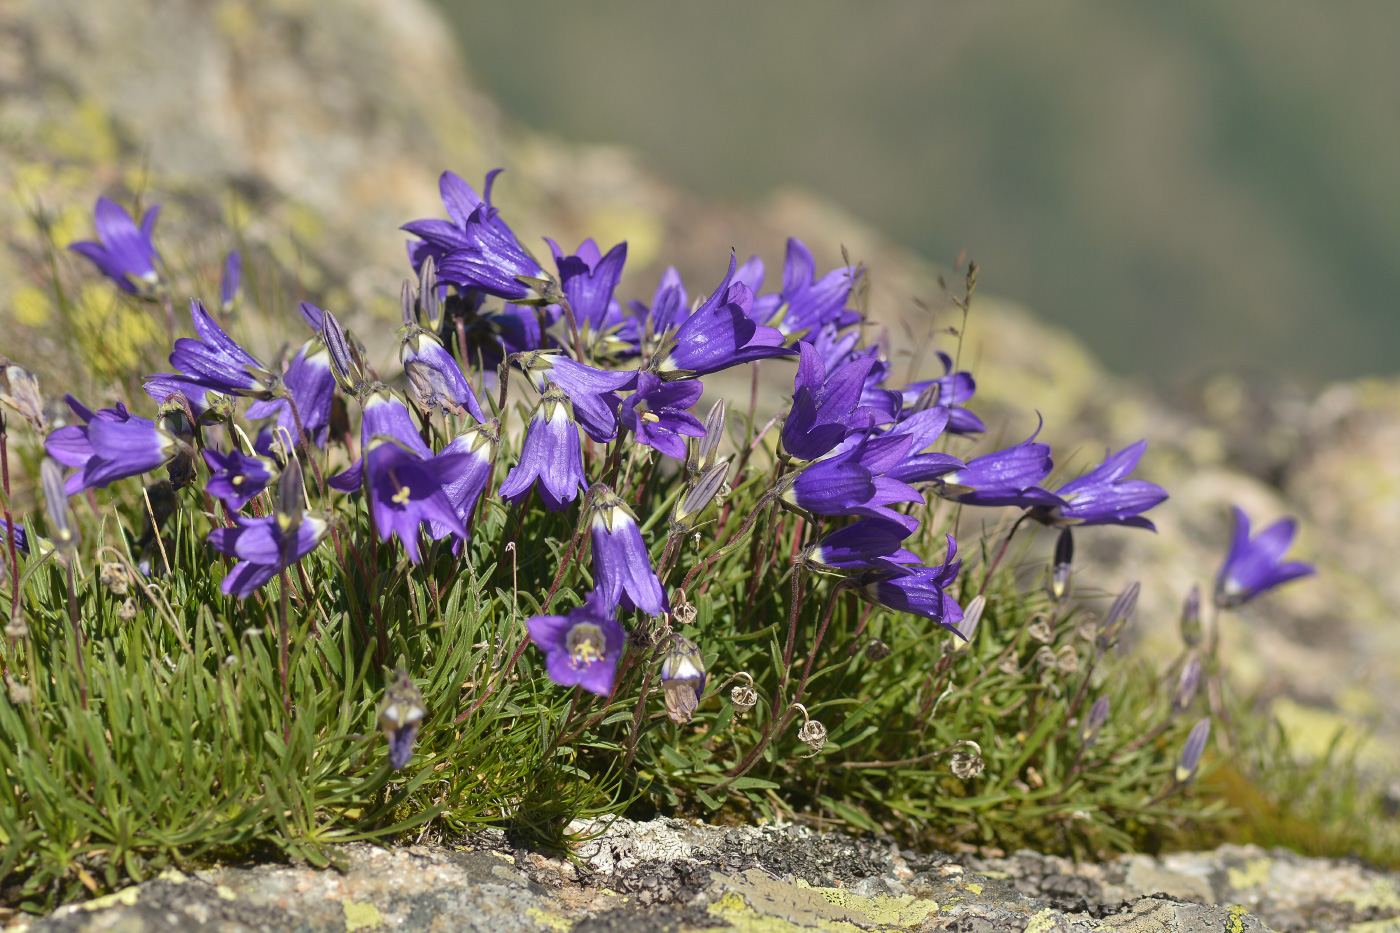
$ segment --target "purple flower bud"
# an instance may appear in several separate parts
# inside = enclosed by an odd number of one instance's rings
[[[1208,742],[1211,728],[1210,717],[1204,717],[1193,726],[1184,744],[1174,775],[1176,785],[1185,785],[1194,778],[1202,755]]]
[[[1111,606],[1103,621],[1099,626],[1096,640],[1099,650],[1104,651],[1116,645],[1124,629],[1135,612],[1140,590],[1140,583],[1135,581],[1122,591]]]
[[[604,605],[611,606],[621,604],[625,610],[639,609],[652,615],[659,615],[668,611],[666,594],[653,569],[635,517],[626,504],[603,483],[592,486],[589,495],[592,511],[590,527],[592,541],[594,586]]]
[[[139,229],[124,208],[106,197],[100,197],[96,203],[94,221],[100,242],[82,241],[69,244],[68,249],[83,255],[93,262],[100,271],[126,292],[133,294],[152,290],[159,280],[155,264],[161,260],[152,242],[154,227],[160,212],[160,204],[154,205],[145,212]]]
[[[1068,527],[1061,529],[1057,540],[1052,564],[1050,589],[1051,597],[1058,602],[1066,595],[1073,562],[1074,547],[1072,530]]]
[[[232,312],[235,303],[241,286],[242,258],[239,251],[235,250],[229,252],[226,257],[220,287],[221,309],[225,314]]]
[[[612,690],[616,665],[626,643],[626,635],[615,617],[615,609],[611,609],[596,591],[591,593],[584,603],[564,616],[542,615],[531,617],[526,624],[532,641],[545,653],[547,674],[555,683],[565,686],[578,686],[600,696],[607,696]]]
[[[1234,532],[1230,551],[1218,575],[1215,593],[1215,603],[1220,608],[1235,608],[1263,592],[1290,581],[1316,573],[1312,565],[1302,562],[1285,562],[1284,557],[1296,533],[1296,522],[1291,518],[1280,519],[1251,540],[1249,517],[1236,505]]]
[[[1094,745],[1102,728],[1108,719],[1110,711],[1110,700],[1106,694],[1098,698],[1092,706],[1083,723],[1080,734],[1081,742],[1086,749]]]
[[[719,446],[724,436],[726,424],[726,401],[722,398],[716,401],[708,413],[704,425],[704,434],[696,439],[691,445],[691,449],[686,461],[687,471],[692,477],[707,473],[715,464]]]
[[[1201,619],[1201,604],[1200,587],[1194,584],[1184,604],[1179,626],[1182,639],[1185,645],[1189,648],[1197,646],[1201,643],[1204,633]]]
[[[669,531],[672,536],[683,537],[691,533],[704,509],[712,502],[727,478],[729,467],[728,461],[713,465],[693,481],[692,485],[674,506],[669,521]]]
[[[1179,677],[1172,704],[1173,715],[1182,713],[1191,705],[1198,689],[1202,668],[1201,660],[1193,653],[1189,658],[1183,668]]]

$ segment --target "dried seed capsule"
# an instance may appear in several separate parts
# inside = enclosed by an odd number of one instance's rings
[[[1055,667],[1061,673],[1067,675],[1076,673],[1079,668],[1079,657],[1072,646],[1066,645],[1059,649],[1055,656]]]
[[[1034,659],[1034,663],[1038,666],[1050,668],[1055,668],[1057,659],[1054,651],[1047,646],[1043,646],[1037,650]]]
[[[731,689],[730,698],[737,715],[743,715],[753,708],[758,702],[758,696],[751,677],[744,671],[735,676],[745,679],[746,683],[738,684]]]
[[[890,646],[879,639],[871,639],[866,646],[866,653],[867,659],[873,662],[878,662],[887,658],[892,654],[892,650]]]
[[[99,574],[99,581],[104,586],[114,595],[123,596],[127,593],[129,586],[129,578],[124,566],[120,563],[114,561],[102,563]]]
[[[978,777],[985,770],[985,763],[980,754],[958,751],[953,754],[951,760],[951,768],[954,776],[962,780],[968,780]]]
[[[808,719],[804,723],[798,733],[798,737],[810,750],[813,756],[819,753],[827,742],[827,731],[823,724],[816,720]]]
[[[117,609],[117,615],[118,619],[124,622],[129,622],[135,619],[139,612],[139,607],[137,602],[134,597],[127,597]]]
[[[1053,631],[1045,620],[1039,620],[1028,627],[1027,632],[1028,636],[1035,641],[1045,644],[1049,644],[1054,638]]]

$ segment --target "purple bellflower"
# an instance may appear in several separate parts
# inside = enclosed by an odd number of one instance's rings
[[[148,419],[130,415],[123,406],[92,413],[70,396],[68,404],[86,423],[57,429],[45,439],[46,450],[53,459],[67,466],[80,468],[80,472],[69,477],[65,484],[66,494],[71,495],[88,488],[104,488],[117,480],[142,474],[158,468],[189,449],[183,440]]]
[[[1045,524],[1061,526],[1075,525],[1118,524],[1155,530],[1153,523],[1140,514],[1168,498],[1166,491],[1151,482],[1126,478],[1135,467],[1146,447],[1144,439],[1105,458],[1104,462],[1084,475],[1060,487],[1054,493],[1066,504],[1033,508],[1029,516]]]
[[[952,500],[978,506],[1058,507],[1066,504],[1059,497],[1036,485],[1052,471],[1053,462],[1049,445],[1034,441],[1039,432],[1039,427],[1027,440],[1012,447],[969,460],[965,468],[950,473],[936,481],[939,495]]]
[[[407,322],[400,329],[400,359],[414,394],[421,408],[426,411],[439,407],[443,412],[460,416],[469,413],[478,423],[486,420],[476,396],[457,362],[445,348],[440,338],[413,322]]]
[[[885,432],[881,437],[908,436],[912,438],[908,452],[901,459],[886,475],[906,483],[913,484],[935,480],[955,470],[963,469],[966,465],[959,459],[947,454],[928,450],[942,434],[950,421],[949,409],[936,407],[918,413],[906,419]]]
[[[538,352],[529,354],[520,360],[521,367],[530,377],[539,391],[544,394],[548,382],[554,383],[569,396],[576,421],[593,440],[604,444],[616,437],[619,428],[618,415],[622,400],[618,392],[634,388],[638,373],[632,370],[617,372],[595,368],[556,354]]]
[[[626,610],[639,609],[651,615],[660,615],[669,611],[667,597],[653,568],[635,516],[620,498],[605,484],[594,484],[589,493],[592,510],[590,525],[595,589],[607,606],[621,605]]]
[[[484,198],[459,176],[447,170],[439,178],[440,198],[451,220],[430,219],[416,221],[403,225],[402,229],[419,237],[420,241],[409,244],[409,257],[415,270],[419,270],[425,258],[432,257],[438,265],[446,254],[472,245],[465,233],[468,222],[478,207],[490,207],[491,192],[495,178],[504,169],[496,169],[485,175]]]
[[[421,237],[433,248],[443,250],[437,266],[439,278],[460,288],[475,289],[516,303],[529,304],[555,304],[562,296],[556,282],[522,246],[490,201],[490,189],[497,171],[488,174],[484,198],[476,199],[475,193],[457,178],[459,185],[446,185],[448,175],[443,176],[444,203],[453,217],[452,222],[419,221],[404,225],[404,229]],[[477,204],[464,219],[458,215],[475,199]],[[425,256],[433,252],[429,250],[418,253]]]
[[[903,403],[906,409],[916,404],[922,394],[935,384],[939,387],[935,406],[950,409],[949,432],[956,434],[982,433],[987,429],[981,419],[963,407],[975,394],[976,384],[972,375],[965,371],[953,372],[954,361],[947,353],[939,352],[938,355],[944,367],[945,375],[939,378],[912,383],[904,387],[901,393]]]
[[[563,686],[578,686],[600,696],[608,696],[613,687],[617,663],[625,646],[626,636],[615,616],[615,608],[611,608],[596,590],[588,596],[584,604],[572,610],[566,616],[540,615],[528,619],[526,624],[532,641],[545,653],[547,674],[554,682]]]
[[[336,383],[329,350],[319,334],[322,329],[323,317],[321,310],[307,302],[302,302],[300,308],[304,321],[319,335],[304,343],[287,367],[282,377],[284,390],[295,404],[309,438],[316,445],[323,446],[327,439]],[[277,425],[299,444],[296,419],[286,398],[253,401],[245,414],[253,420],[277,416]]]
[[[688,411],[703,395],[703,384],[697,380],[667,383],[652,373],[640,372],[636,391],[621,404],[620,419],[642,445],[649,446],[674,459],[684,461],[687,457],[686,437],[705,437],[705,427]]]
[[[517,506],[526,498],[538,478],[540,497],[548,509],[558,511],[574,500],[586,483],[579,434],[568,395],[551,382],[547,387],[530,420],[517,464],[509,472],[499,488],[500,497]]]
[[[161,259],[152,242],[154,227],[160,212],[160,204],[154,205],[145,212],[139,229],[127,211],[109,198],[100,197],[96,203],[94,221],[100,242],[82,241],[69,244],[68,249],[81,254],[93,262],[100,271],[126,292],[133,294],[150,291],[160,280],[155,264]]]
[[[237,300],[241,285],[242,261],[241,253],[236,250],[229,252],[226,257],[220,287],[221,310],[226,314],[231,313]]]
[[[733,282],[736,266],[732,254],[728,270],[720,286],[679,327],[674,334],[653,356],[649,371],[668,381],[697,377],[757,360],[791,355],[796,351],[784,346],[784,336],[775,328],[756,324],[749,315],[753,300],[752,292],[745,284]]]
[[[873,573],[861,578],[864,585],[858,592],[867,601],[898,611],[907,612],[933,620],[949,631],[964,637],[958,630],[958,623],[963,619],[963,610],[955,600],[944,591],[956,580],[962,561],[955,559],[957,547],[952,535],[948,535],[945,561],[940,567],[917,567],[894,573]]]
[[[363,462],[371,512],[381,540],[386,541],[394,534],[398,536],[410,561],[420,563],[419,530],[424,523],[431,523],[430,532],[443,536],[449,533],[465,539],[467,531],[443,488],[445,483],[466,467],[467,455],[447,452],[427,459],[400,444],[391,436],[375,435],[366,447]]]
[[[889,422],[891,418],[881,410],[859,404],[865,380],[875,361],[869,358],[852,360],[829,374],[819,353],[810,343],[799,341],[799,361],[794,383],[795,388],[791,410],[784,423],[781,438],[781,452],[792,460],[813,461],[830,452],[854,431],[867,431],[875,425]]]
[[[445,447],[439,456],[458,455],[456,468],[443,473],[442,490],[464,527],[469,525],[473,513],[490,479],[500,436],[500,422],[494,419],[466,430]],[[436,539],[450,533],[451,529],[435,520],[430,526],[431,536]],[[460,550],[461,537],[454,544],[454,553]]]
[[[809,249],[797,238],[789,238],[785,257],[782,293],[755,299],[754,318],[776,327],[787,337],[811,335],[829,323],[840,329],[859,321],[859,315],[845,308],[845,303],[860,275],[860,269],[837,268],[817,279],[815,269],[815,262]]]
[[[1295,579],[1314,574],[1316,570],[1311,564],[1295,561],[1285,561],[1284,557],[1296,533],[1297,524],[1293,518],[1282,518],[1250,539],[1250,519],[1237,505],[1234,510],[1235,524],[1230,550],[1217,578],[1215,593],[1215,604],[1221,608],[1235,608],[1263,592]]]
[[[388,743],[390,767],[397,771],[406,766],[412,758],[413,748],[420,729],[428,714],[421,692],[403,669],[398,668],[386,686],[384,698],[377,717],[378,724]]]
[[[690,313],[687,293],[675,266],[667,268],[661,277],[650,307],[635,299],[629,304],[635,318],[642,323],[642,328],[658,340],[664,338],[687,319]]]
[[[896,512],[890,505],[902,502],[923,502],[922,496],[910,486],[882,474],[895,466],[908,450],[910,441],[909,437],[873,438],[862,436],[858,441],[832,456],[808,465],[790,481],[780,498],[789,507],[808,516],[862,515],[894,522],[913,530],[918,524],[917,519]]]
[[[805,550],[799,559],[811,568],[840,571],[878,569],[892,569],[889,565],[918,564],[921,558],[903,547],[903,542],[911,532],[907,525],[876,518],[861,518],[850,525],[828,534]]]
[[[185,374],[187,380],[223,393],[267,400],[283,397],[286,391],[281,378],[268,370],[263,364],[232,340],[214,320],[198,299],[191,299],[191,318],[199,339],[181,338],[177,340],[169,358],[172,365]]]
[[[223,501],[230,511],[236,512],[275,481],[281,471],[277,462],[269,457],[247,455],[235,449],[225,453],[207,447],[202,454],[212,474],[205,488],[209,494]]]
[[[627,256],[627,243],[618,243],[604,256],[591,238],[584,241],[575,255],[566,256],[554,241],[546,238],[554,254],[563,292],[569,302],[585,346],[593,359],[618,359],[637,354],[640,341],[638,323],[634,318],[624,317],[621,304],[613,297]]]
[[[396,393],[381,384],[376,384],[367,391],[362,401],[361,440],[362,452],[368,450],[375,437],[389,437],[424,461],[434,454],[418,433],[406,404]],[[345,470],[328,478],[327,482],[332,488],[349,493],[360,490],[362,486],[364,461],[362,457]]]
[[[295,564],[317,547],[327,534],[330,525],[324,517],[309,512],[300,515],[295,523],[285,522],[281,514],[259,518],[235,515],[236,526],[215,528],[208,536],[209,544],[218,552],[235,557],[239,560],[221,583],[221,592],[244,600],[284,569]]]

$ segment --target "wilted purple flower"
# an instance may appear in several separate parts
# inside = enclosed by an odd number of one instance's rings
[[[412,389],[422,409],[440,408],[444,412],[459,416],[468,413],[480,423],[486,420],[476,396],[457,362],[445,348],[438,337],[413,322],[407,322],[400,329],[400,359]]]
[[[592,514],[590,523],[595,591],[607,606],[621,605],[626,610],[639,609],[652,615],[659,615],[669,610],[667,596],[654,571],[635,516],[620,498],[606,485],[598,482],[589,491]]]
[[[913,531],[918,519],[900,514],[890,507],[894,503],[923,501],[922,496],[907,483],[881,475],[896,464],[909,449],[909,437],[871,438],[863,436],[856,443],[828,458],[811,463],[793,478],[781,497],[785,503],[810,516],[861,515],[883,519],[903,525]]]
[[[892,420],[884,411],[859,404],[865,380],[875,361],[869,358],[853,360],[841,366],[829,375],[821,356],[809,342],[798,341],[799,361],[794,383],[791,409],[784,422],[781,437],[781,451],[786,456],[799,461],[813,461],[830,452],[851,433],[858,430],[868,430],[874,426]]]
[[[394,534],[398,536],[410,561],[417,564],[420,560],[419,532],[423,523],[431,523],[430,531],[455,534],[459,538],[466,538],[466,529],[444,490],[444,485],[467,465],[467,454],[445,452],[434,457],[424,457],[398,443],[393,436],[377,435],[366,445],[363,461],[371,511],[380,539],[386,541]]]
[[[511,470],[499,488],[500,497],[518,506],[523,501],[538,478],[541,499],[548,509],[557,511],[574,500],[585,483],[581,444],[569,397],[557,385],[549,384],[531,418],[522,447],[519,461]]]
[[[863,584],[858,593],[868,601],[898,611],[907,612],[933,620],[949,631],[962,636],[957,626],[963,617],[962,607],[944,590],[955,581],[962,562],[955,559],[956,543],[951,534],[947,536],[947,550],[944,564],[937,567],[915,567],[898,572],[874,572],[862,578]]]
[[[528,354],[519,362],[542,394],[548,382],[553,382],[569,396],[576,421],[593,440],[604,443],[615,438],[618,430],[618,412],[623,399],[616,393],[635,387],[637,371],[613,372],[592,367],[553,353],[537,352]]]
[[[948,430],[955,434],[967,434],[984,432],[986,428],[982,420],[962,406],[974,396],[976,389],[975,378],[966,371],[953,372],[954,362],[948,354],[939,351],[938,355],[944,367],[945,375],[939,378],[912,383],[906,386],[901,393],[905,407],[914,406],[923,394],[936,384],[938,388],[937,397],[933,404],[949,410],[950,416]]]
[[[157,374],[146,378],[143,384],[144,392],[159,404],[163,404],[178,392],[185,396],[196,419],[210,423],[227,419],[233,413],[233,400],[231,396],[183,378],[175,374]]]
[[[452,470],[443,472],[443,491],[463,525],[467,526],[490,478],[500,435],[500,422],[494,419],[464,431],[443,449],[440,456],[456,455],[460,458]],[[435,522],[431,524],[432,538],[439,539],[452,531],[444,525]],[[460,537],[454,545],[454,553],[460,549]]]
[[[1203,717],[1192,728],[1183,746],[1178,764],[1173,775],[1176,785],[1188,784],[1195,776],[1200,760],[1208,742],[1211,728],[1210,717]]]
[[[863,518],[827,535],[805,550],[800,559],[809,566],[839,570],[869,569],[873,567],[887,568],[889,564],[917,564],[920,558],[903,547],[903,542],[912,532],[906,525],[877,518]]]
[[[620,303],[614,299],[614,292],[619,281],[627,253],[627,243],[616,244],[606,255],[601,255],[598,246],[591,238],[584,241],[575,255],[565,256],[554,241],[546,238],[554,254],[563,292],[569,302],[585,346],[593,359],[615,359],[636,354],[639,348],[640,337],[638,323],[634,318],[624,316]]]
[[[687,456],[685,437],[706,437],[705,427],[688,410],[702,397],[704,386],[697,380],[667,383],[648,371],[638,374],[637,390],[623,402],[619,414],[622,424],[631,430],[639,443],[649,446],[674,459],[685,460]]]
[[[286,391],[281,378],[267,369],[263,364],[232,340],[214,320],[198,299],[191,299],[191,318],[199,339],[181,338],[177,340],[169,358],[172,365],[181,371],[189,381],[224,393],[266,400],[284,397]]]
[[[690,722],[703,694],[707,680],[707,674],[699,647],[688,639],[674,634],[662,660],[660,675],[665,703],[669,718],[680,725]]]
[[[225,453],[207,447],[203,452],[203,456],[211,471],[211,476],[205,490],[211,495],[222,500],[230,510],[236,512],[270,485],[280,473],[280,469],[275,461],[268,457],[247,455],[235,449]]]
[[[160,212],[160,204],[154,205],[145,212],[139,229],[124,208],[105,196],[96,201],[94,220],[100,242],[82,241],[69,244],[67,248],[85,256],[123,290],[133,294],[153,288],[159,280],[155,265],[160,259],[152,241],[154,227]]]
[[[412,759],[413,747],[420,729],[427,716],[427,712],[422,693],[403,669],[398,668],[386,686],[384,698],[377,715],[378,724],[389,745],[389,765],[395,770],[402,769]]]
[[[893,468],[887,471],[887,477],[911,484],[933,481],[952,472],[966,467],[963,461],[948,454],[929,450],[942,435],[949,422],[950,415],[948,409],[935,407],[918,413],[900,422],[880,435],[886,438],[905,436],[911,437],[908,451]]]
[[[578,686],[600,696],[607,696],[612,690],[616,665],[626,643],[626,635],[615,617],[615,610],[595,591],[588,596],[584,604],[572,610],[566,616],[542,615],[532,617],[526,622],[531,640],[546,654],[546,671],[555,683],[565,686]]]
[[[662,339],[686,320],[690,312],[686,290],[675,267],[671,266],[662,274],[650,307],[637,300],[630,301],[630,307],[635,318],[642,323],[642,329],[658,339]]]
[[[104,488],[112,482],[153,470],[167,463],[185,447],[183,441],[151,420],[130,415],[123,406],[94,413],[69,396],[69,406],[87,423],[58,428],[45,439],[45,447],[50,456],[63,465],[80,468],[81,472],[67,478],[66,487],[69,496],[87,488]]]
[[[671,381],[701,376],[755,360],[791,355],[794,351],[784,346],[784,337],[777,329],[756,324],[749,315],[753,299],[752,292],[743,283],[731,283],[737,266],[732,255],[728,270],[720,285],[699,308],[680,325],[671,339],[653,356],[649,370],[664,380]]]
[[[1033,442],[1038,430],[1027,440],[1012,447],[969,460],[965,468],[946,475],[937,481],[939,496],[968,504],[984,506],[1054,507],[1065,504],[1059,497],[1036,485],[1054,469],[1049,445]]]
[[[1221,608],[1237,607],[1265,591],[1295,579],[1316,573],[1312,565],[1302,562],[1285,562],[1284,557],[1296,533],[1296,522],[1291,518],[1280,519],[1250,540],[1250,519],[1237,505],[1234,509],[1235,525],[1230,551],[1218,575],[1215,592],[1215,604]]]
[[[297,516],[299,520],[284,527],[280,514],[259,518],[236,515],[234,528],[220,527],[210,532],[208,542],[216,551],[238,558],[238,562],[223,580],[220,591],[244,600],[284,569],[295,564],[312,551],[324,538],[329,528],[327,520],[319,515],[308,512]]]
[[[232,311],[241,287],[242,258],[240,251],[234,250],[228,253],[226,257],[220,287],[221,309],[226,315]]]
[[[1155,530],[1154,524],[1140,514],[1169,497],[1162,488],[1148,481],[1127,478],[1140,459],[1146,447],[1143,440],[1107,457],[1104,462],[1084,475],[1060,487],[1054,492],[1065,504],[1032,508],[1030,517],[1048,525],[1075,525],[1118,524]]]

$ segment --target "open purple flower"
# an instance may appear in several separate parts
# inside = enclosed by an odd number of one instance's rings
[[[139,229],[127,211],[109,198],[100,197],[96,203],[94,221],[100,242],[82,241],[69,244],[68,249],[81,254],[93,262],[100,271],[126,292],[133,294],[152,289],[160,279],[155,265],[160,259],[152,241],[154,227],[160,212],[160,204],[154,205],[145,212]]]
[[[1168,495],[1162,488],[1148,481],[1128,479],[1127,475],[1135,468],[1146,447],[1143,440],[1107,457],[1104,462],[1084,475],[1060,487],[1054,493],[1066,504],[1033,508],[1030,516],[1047,525],[1071,525],[1118,524],[1155,530],[1153,523],[1139,514],[1166,500]]]
[[[444,203],[453,219],[451,223],[440,221],[418,221],[404,225],[403,229],[420,236],[429,246],[413,254],[416,261],[427,255],[435,255],[439,280],[467,289],[474,289],[513,302],[527,304],[553,304],[561,297],[556,282],[522,246],[490,201],[490,188],[499,169],[488,175],[484,198],[477,198],[475,192],[454,176],[455,183],[449,184],[449,173],[445,173],[441,183]],[[459,214],[474,201],[475,205],[464,219]]]
[[[820,569],[842,570],[890,569],[890,564],[917,564],[921,558],[903,547],[903,542],[912,532],[906,525],[877,518],[861,518],[850,525],[828,534],[804,551],[800,559],[808,565]]]
[[[521,450],[520,459],[508,474],[499,489],[500,497],[518,506],[526,497],[538,478],[541,499],[549,510],[558,511],[574,500],[586,484],[580,440],[569,397],[557,386],[551,383],[546,389],[531,418]]]
[[[860,275],[860,269],[837,268],[817,279],[814,259],[809,249],[797,238],[789,238],[785,257],[782,292],[775,296],[763,296],[755,301],[754,316],[777,328],[786,336],[813,334],[829,323],[840,329],[855,323],[860,316],[845,308],[845,303]]]
[[[604,604],[610,606],[621,604],[626,610],[639,609],[652,615],[659,615],[668,611],[667,596],[654,571],[635,516],[620,498],[600,482],[592,487],[589,494],[592,508],[590,527],[592,542],[594,585]]]
[[[636,391],[621,404],[620,419],[642,445],[649,446],[674,459],[685,461],[687,454],[685,437],[705,437],[705,427],[688,411],[703,395],[703,384],[697,380],[669,383],[648,372],[640,372]]]
[[[203,452],[203,456],[211,471],[211,475],[205,489],[209,494],[223,501],[230,510],[236,512],[270,485],[281,472],[277,462],[268,457],[247,455],[235,449],[225,453],[207,447]]]
[[[948,474],[937,481],[939,496],[968,504],[982,506],[1055,507],[1066,504],[1059,497],[1036,485],[1052,471],[1053,462],[1049,445],[1033,441],[1039,432],[1039,428],[1027,440],[1012,447],[969,460],[966,467]]]
[[[191,318],[199,339],[178,338],[169,357],[171,364],[184,373],[187,380],[223,393],[267,400],[284,397],[286,390],[281,377],[272,373],[259,361],[230,338],[210,315],[198,299],[191,299]]]
[[[1244,510],[1234,506],[1235,526],[1230,550],[1217,578],[1215,593],[1215,604],[1221,608],[1235,608],[1263,592],[1295,579],[1314,574],[1316,570],[1311,564],[1283,559],[1296,533],[1297,523],[1291,518],[1281,519],[1262,531],[1255,538],[1250,539],[1250,521]]]
[[[466,529],[442,487],[466,465],[466,454],[446,453],[426,458],[396,442],[392,437],[377,434],[367,446],[364,458],[365,479],[372,515],[381,540],[386,541],[393,535],[398,536],[411,563],[420,563],[419,530],[424,523],[432,523],[432,528],[465,539]]]
[[[406,404],[396,393],[381,384],[377,384],[362,399],[361,442],[362,451],[368,450],[376,436],[390,437],[401,446],[425,460],[433,457],[433,452],[421,438]],[[363,456],[347,469],[328,478],[327,482],[332,488],[348,493],[360,490],[363,483]]]
[[[955,581],[962,562],[955,559],[957,547],[952,535],[948,535],[945,563],[937,567],[916,567],[897,573],[877,572],[862,578],[865,583],[859,592],[867,601],[898,611],[907,612],[933,620],[949,631],[964,637],[957,627],[964,614],[957,601],[945,591]]]
[[[956,470],[963,469],[966,465],[956,457],[929,449],[941,436],[950,419],[949,409],[936,407],[915,414],[886,431],[881,437],[909,436],[911,440],[909,450],[886,475],[894,479],[911,484],[932,481]]]
[[[298,521],[285,530],[279,516],[251,517],[241,515],[235,516],[236,526],[215,528],[208,537],[209,544],[217,551],[238,558],[238,562],[223,580],[221,590],[226,594],[245,599],[285,568],[294,565],[313,550],[324,538],[329,528],[327,519],[311,513],[303,513]]]
[[[667,381],[697,377],[760,359],[791,355],[794,351],[784,346],[784,336],[775,328],[756,324],[749,315],[753,300],[752,291],[743,283],[731,283],[737,266],[732,255],[728,270],[720,285],[699,308],[680,325],[671,339],[653,357],[649,370]]]
[[[894,467],[909,449],[909,437],[881,438],[860,437],[859,441],[829,458],[811,463],[795,476],[782,494],[782,501],[790,507],[810,516],[862,515],[882,519],[903,525],[911,530],[918,525],[917,519],[897,513],[890,505],[902,502],[922,502],[922,496],[908,484],[882,474]]]
[[[569,302],[585,345],[593,359],[615,359],[633,355],[638,351],[640,338],[637,320],[623,315],[621,304],[613,297],[627,256],[626,242],[617,244],[605,255],[601,255],[597,245],[591,238],[583,241],[575,255],[566,256],[554,241],[546,238],[554,254],[563,292]]]
[[[410,222],[400,228],[422,238],[409,246],[409,257],[416,272],[429,255],[439,264],[446,253],[472,245],[466,236],[467,223],[478,207],[490,207],[491,192],[495,178],[504,169],[496,169],[485,175],[484,198],[459,176],[450,171],[443,172],[439,181],[440,196],[451,220],[429,219]],[[497,218],[494,222],[504,224]]]
[[[962,406],[974,396],[976,389],[976,382],[970,373],[963,371],[953,372],[953,359],[947,354],[939,351],[938,355],[944,367],[945,375],[939,378],[912,383],[904,387],[901,393],[903,404],[907,408],[916,404],[921,396],[934,385],[939,386],[935,406],[950,410],[949,432],[956,434],[968,434],[984,432],[987,426],[980,419]]]
[[[547,382],[553,382],[569,396],[576,421],[593,440],[604,444],[616,437],[618,429],[618,412],[623,399],[616,393],[635,387],[638,373],[632,370],[617,372],[595,368],[556,354],[540,352],[530,354],[521,361],[521,366],[530,376],[541,393],[545,391]]]
[[[662,274],[650,307],[637,300],[630,301],[630,307],[635,318],[642,323],[642,329],[658,339],[664,338],[675,328],[679,327],[688,318],[690,311],[686,290],[675,267],[671,266]]]
[[[854,431],[866,430],[893,419],[880,409],[859,405],[866,378],[875,362],[872,358],[856,359],[844,364],[829,374],[820,354],[810,343],[799,341],[799,362],[794,382],[795,389],[791,410],[784,422],[781,437],[781,450],[787,457],[802,461],[816,460],[832,450]]]
[[[626,636],[615,616],[615,608],[609,607],[598,591],[593,591],[583,604],[564,616],[542,615],[532,617],[526,622],[531,640],[546,654],[546,670],[551,680],[563,686],[578,686],[600,696],[607,696],[612,690],[616,667],[626,642]]]
[[[93,413],[69,396],[68,405],[87,423],[58,428],[45,439],[45,447],[50,456],[60,463],[81,470],[66,480],[65,488],[68,496],[89,488],[104,488],[117,480],[146,473],[166,464],[188,447],[180,438],[148,419],[130,415],[123,406]]]
[[[226,314],[232,311],[241,287],[242,259],[240,251],[235,250],[229,252],[226,257],[220,287],[221,310]]]

